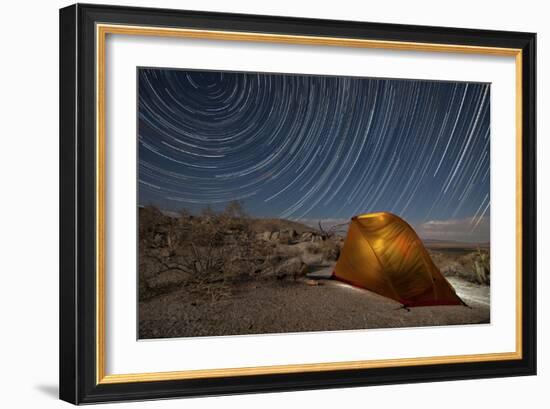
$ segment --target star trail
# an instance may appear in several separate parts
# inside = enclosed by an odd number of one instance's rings
[[[231,200],[240,200],[252,216],[296,219],[345,219],[357,214],[388,210],[414,223],[468,219],[470,232],[487,228],[490,209],[490,84],[475,83],[323,76],[139,68],[138,73],[139,205],[153,204],[167,210],[187,209],[196,213],[206,206],[220,210]]]

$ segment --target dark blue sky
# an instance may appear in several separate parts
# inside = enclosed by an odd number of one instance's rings
[[[279,74],[215,72],[161,69],[138,69],[139,100],[139,201],[141,205],[154,204],[169,211],[185,208],[195,212],[206,206],[222,209],[230,200],[241,200],[249,214],[261,217],[277,217],[295,219],[346,219],[357,214],[389,210],[416,225],[453,221],[468,224],[460,227],[479,240],[488,240],[489,193],[490,89],[489,84]]]

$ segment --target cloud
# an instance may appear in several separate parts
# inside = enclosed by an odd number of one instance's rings
[[[469,217],[461,219],[432,220],[419,224],[413,226],[422,239],[435,240],[446,240],[472,242],[478,243],[490,241],[490,221],[488,217],[476,218]]]

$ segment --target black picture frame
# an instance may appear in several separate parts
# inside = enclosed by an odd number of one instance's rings
[[[115,401],[298,390],[527,375],[536,375],[536,155],[535,151],[536,129],[536,35],[531,33],[432,27],[234,14],[78,4],[60,9],[60,318],[60,399],[76,404]],[[309,36],[509,48],[520,49],[522,53],[522,246],[522,342],[521,359],[474,362],[294,373],[102,384],[97,382],[98,358],[96,350],[96,193],[96,74],[95,70],[96,46],[96,23],[105,23],[163,27],[171,27]]]

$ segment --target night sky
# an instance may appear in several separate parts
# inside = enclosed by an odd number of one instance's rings
[[[242,73],[139,68],[138,72],[139,200],[140,205],[153,204],[165,210],[187,209],[195,213],[207,206],[220,210],[231,200],[241,200],[250,216],[277,217],[298,220],[343,220],[357,214],[384,211],[394,212],[416,226],[421,235],[472,241],[489,240],[490,184],[490,84],[282,74]]]

